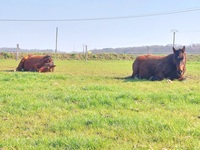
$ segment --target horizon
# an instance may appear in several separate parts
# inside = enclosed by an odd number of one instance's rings
[[[120,49],[126,49],[131,48],[129,49],[136,48],[154,48],[154,49],[151,50],[153,50],[156,48],[154,47],[171,47],[172,49],[173,45],[174,44],[169,44],[165,45],[145,45],[139,46],[123,47],[116,47],[114,48],[110,47],[98,49],[88,49],[88,51],[98,51],[113,50],[118,51]],[[19,49],[23,51],[47,51],[51,52],[49,51],[55,52],[55,49],[40,49],[36,48],[34,49],[24,48],[20,48],[20,47],[19,45]],[[197,47],[200,47],[200,43],[195,43],[188,45],[176,44],[175,47],[176,49],[180,48],[184,46],[187,48],[187,47],[191,48],[192,46],[194,50],[196,46]],[[16,47],[0,47],[0,52],[6,52],[7,49],[11,49],[7,51],[9,52],[10,51],[12,52],[16,50],[17,49],[17,45]],[[60,50],[56,51],[59,53],[81,53],[83,52],[83,48],[81,51],[70,51],[68,52]],[[2,49],[6,49],[5,51]]]
[[[83,48],[83,44],[88,46],[88,49],[119,48],[120,47],[132,47],[156,45],[165,45],[172,44],[173,40],[173,34],[172,30],[176,28],[175,41],[176,45],[190,45],[194,43],[199,43],[200,31],[199,27],[200,23],[198,19],[200,16],[200,4],[198,0],[186,1],[188,0],[174,0],[164,1],[154,0],[150,1],[128,0],[124,1],[120,0],[100,1],[79,1],[81,0],[69,1],[61,0],[44,2],[46,1],[32,0],[28,1],[24,0],[13,1],[13,0],[2,1],[0,8],[1,17],[0,20],[1,24],[0,25],[0,47],[15,47],[18,43],[22,49],[56,49],[56,28],[58,28],[58,51],[70,52],[72,51],[81,52]]]

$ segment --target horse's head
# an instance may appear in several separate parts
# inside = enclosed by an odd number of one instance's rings
[[[53,72],[54,71],[54,67],[56,67],[56,65],[48,63],[45,64],[40,68],[36,71],[41,72]]]
[[[181,49],[176,50],[173,46],[174,56],[174,61],[176,65],[177,73],[177,74],[179,77],[183,76],[184,72],[185,74],[186,59],[185,46]]]

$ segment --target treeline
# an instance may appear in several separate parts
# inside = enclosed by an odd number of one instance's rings
[[[164,46],[160,45],[154,45],[152,46],[148,46],[132,47],[116,48],[108,48],[92,50],[92,53],[98,54],[99,53],[108,53],[125,54],[168,54],[172,53],[172,45],[168,45]],[[193,45],[186,46],[186,50],[188,54],[200,54],[200,44],[191,44]],[[182,48],[182,45],[179,45],[174,48]]]

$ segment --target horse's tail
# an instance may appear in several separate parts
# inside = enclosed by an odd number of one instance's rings
[[[139,60],[137,57],[135,61],[134,61],[132,65],[132,69],[133,73],[132,74],[132,78],[137,77],[139,74]]]
[[[132,75],[130,76],[125,77],[122,79],[133,79]]]
[[[29,55],[27,56],[22,58],[17,68],[16,67],[16,71],[24,71],[24,65],[25,61],[30,57]]]

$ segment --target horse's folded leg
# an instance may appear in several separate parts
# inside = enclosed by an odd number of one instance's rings
[[[133,76],[134,75],[130,76],[134,79],[141,79],[143,78],[139,75],[137,74]]]
[[[156,76],[151,76],[149,79],[149,80],[154,81],[160,81],[164,79],[164,78]]]
[[[177,80],[181,81],[186,80],[186,77],[182,77]]]
[[[152,76],[148,79],[151,81],[155,81],[158,80],[156,76]]]
[[[154,77],[155,76],[152,76],[148,79],[152,81],[153,81]]]

